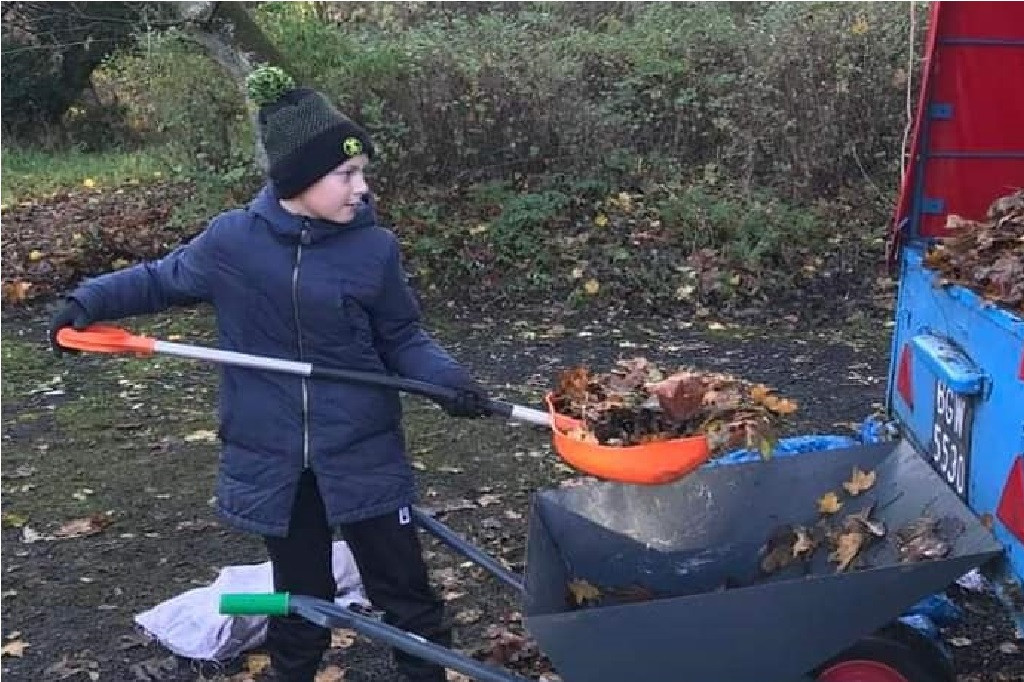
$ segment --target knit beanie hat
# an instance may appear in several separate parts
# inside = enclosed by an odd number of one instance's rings
[[[336,109],[323,94],[313,89],[296,87],[294,80],[279,67],[263,66],[251,72],[246,81],[250,99],[259,107],[260,134],[267,153],[270,179],[279,197],[287,199],[295,197],[339,165],[360,154],[374,157],[374,148],[367,132]]]

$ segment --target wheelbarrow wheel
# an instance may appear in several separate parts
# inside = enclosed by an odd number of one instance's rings
[[[818,668],[815,678],[818,682],[952,682],[956,679],[951,665],[938,647],[929,640],[906,627],[890,627],[885,630],[860,640],[848,649]]]

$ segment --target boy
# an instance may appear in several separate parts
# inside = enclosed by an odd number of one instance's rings
[[[229,211],[214,218],[203,233],[162,259],[85,281],[63,302],[51,321],[51,344],[59,328],[161,311],[171,306],[210,302],[216,311],[220,348],[335,367],[394,373],[458,389],[459,398],[442,406],[452,416],[477,417],[486,414],[487,395],[460,366],[421,329],[418,307],[403,273],[398,241],[392,233],[377,226],[364,171],[375,150],[366,132],[336,110],[321,93],[295,85],[279,68],[261,67],[249,79],[251,97],[260,105],[260,131],[269,158],[269,182],[247,208]],[[443,604],[432,590],[409,508],[414,499],[414,476],[405,453],[399,394],[390,390],[320,381],[240,368],[221,367],[220,432],[223,448],[217,486],[217,510],[235,527],[263,535],[273,565],[274,589],[332,600],[336,590],[331,567],[332,528],[338,528],[350,546],[371,602],[385,612],[387,622],[448,646],[451,632],[443,622]],[[311,682],[331,638],[328,630],[292,617],[270,619],[267,642],[276,679]],[[413,682],[442,682],[444,669],[396,650],[397,668]]]

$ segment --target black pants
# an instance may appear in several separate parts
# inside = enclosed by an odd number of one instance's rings
[[[445,646],[451,645],[451,630],[443,621],[443,603],[431,588],[415,525],[397,512],[341,526],[340,531],[352,552],[368,597],[375,607],[384,611],[386,622]],[[275,590],[333,600],[336,590],[332,567],[332,531],[327,522],[325,508],[312,471],[302,473],[287,537],[264,537],[272,563]],[[330,643],[330,631],[294,616],[269,619],[267,645],[275,673],[288,682],[311,682],[323,655]],[[399,671],[415,682],[443,682],[446,676],[443,668],[396,650],[395,659]]]

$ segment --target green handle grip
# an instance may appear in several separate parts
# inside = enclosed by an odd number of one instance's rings
[[[243,593],[223,594],[220,599],[219,612],[224,615],[257,615],[278,616],[289,615],[289,593],[283,592],[281,593]]]

